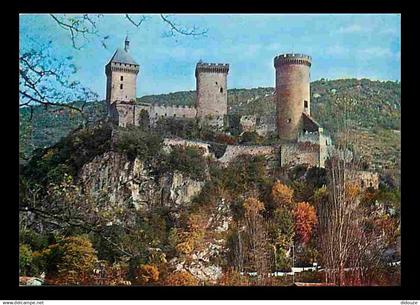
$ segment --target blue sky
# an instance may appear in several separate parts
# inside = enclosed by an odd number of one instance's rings
[[[130,36],[130,53],[141,66],[137,84],[137,96],[188,90],[195,90],[195,79],[194,74],[195,64],[201,59],[206,62],[230,63],[228,82],[229,88],[246,88],[274,86],[274,75],[273,58],[280,53],[304,53],[312,56],[311,79],[364,78],[383,80],[400,80],[400,51],[401,47],[400,22],[400,14],[374,15],[366,14],[360,15],[332,14],[318,15],[311,14],[263,15],[231,14],[219,15],[171,15],[173,20],[185,27],[197,26],[208,30],[206,36],[195,37],[187,36],[165,37],[168,27],[163,23],[158,15],[148,15],[148,19],[137,29],[121,15],[103,15],[97,23],[99,36],[110,35],[107,44],[108,48],[104,48],[97,37],[91,37],[81,50],[77,50],[72,47],[69,33],[60,28],[49,15],[20,15],[20,50],[25,49],[33,45],[42,45],[50,41],[53,54],[58,57],[72,56],[78,71],[73,77],[98,93],[102,99],[105,94],[105,79],[104,67],[118,47],[123,47],[126,34]],[[139,17],[133,14],[133,19]]]

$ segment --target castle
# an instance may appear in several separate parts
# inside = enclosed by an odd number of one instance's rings
[[[254,131],[262,135],[272,132],[276,132],[278,137],[278,144],[272,146],[250,145],[228,145],[225,154],[218,161],[227,162],[240,154],[259,155],[270,155],[279,162],[280,166],[303,164],[313,166],[324,167],[328,155],[334,148],[330,138],[324,134],[323,128],[310,116],[310,69],[312,62],[311,57],[303,54],[282,54],[274,58],[274,64],[276,80],[275,87],[275,96],[276,112],[274,120],[267,117],[244,116],[239,119],[240,131]],[[227,130],[230,124],[227,101],[227,78],[229,71],[229,64],[204,63],[200,61],[195,67],[196,87],[196,102],[194,107],[140,103],[136,102],[136,80],[141,66],[129,55],[129,41],[126,37],[124,49],[118,48],[105,69],[107,78],[106,101],[110,119],[120,126],[137,125],[145,123],[142,118],[146,117],[150,126],[155,125],[158,120],[171,117],[179,119],[188,118],[195,118],[200,122],[208,124],[220,130]],[[197,145],[208,150],[209,143],[175,139],[166,139],[165,144],[170,145]]]

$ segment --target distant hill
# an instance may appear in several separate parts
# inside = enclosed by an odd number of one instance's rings
[[[340,124],[347,111],[347,120],[350,124],[353,134],[358,140],[361,152],[372,162],[374,167],[395,171],[399,168],[400,156],[400,144],[399,135],[401,115],[401,87],[399,82],[387,81],[373,81],[366,79],[348,79],[330,80],[322,79],[311,83],[311,115],[330,133],[333,138],[339,137]],[[21,123],[21,131],[25,131],[29,136],[21,140],[21,150],[28,155],[33,149],[52,145],[82,123],[80,114],[66,110],[48,111],[42,107],[36,107],[32,120],[29,124],[27,120],[30,114],[28,109],[20,109]],[[268,88],[234,89],[228,89],[228,105],[230,113],[244,114],[275,115],[274,88]],[[138,101],[150,103],[158,103],[170,105],[193,105],[195,101],[195,91],[182,91],[166,94],[142,96]],[[104,117],[106,113],[105,103],[101,101],[87,104],[84,111],[92,122]],[[344,104],[343,99],[349,101]]]

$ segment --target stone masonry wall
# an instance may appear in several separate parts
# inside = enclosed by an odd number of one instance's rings
[[[195,118],[196,116],[197,110],[193,107],[181,106],[175,105],[177,106],[168,106],[156,104],[152,104],[149,109],[149,117],[152,124],[156,122],[159,118],[167,118],[171,117],[176,118]]]
[[[258,156],[266,156],[270,158],[275,159],[277,154],[277,149],[272,146],[260,146],[258,145],[252,146],[230,145],[228,145],[226,149],[225,154],[217,160],[223,163],[229,163],[237,157],[241,155]]]
[[[260,156],[266,156],[269,158],[275,159],[278,154],[278,148],[271,146],[265,146],[257,145],[253,146],[231,145],[227,145],[226,150],[223,156],[217,159],[214,154],[210,152],[209,147],[211,144],[203,142],[180,139],[173,139],[166,138],[164,141],[164,145],[168,148],[175,145],[190,146],[197,147],[203,150],[205,157],[210,157],[218,161],[226,164],[232,161],[237,157],[241,155]]]
[[[320,146],[309,142],[299,143],[282,144],[280,150],[280,164],[283,168],[283,166],[291,166],[301,164],[308,164],[311,166],[318,166],[323,167],[320,163]]]
[[[256,121],[257,119],[255,115],[245,115],[247,116],[242,116],[241,115],[239,125],[240,123],[240,131],[243,132],[251,132],[256,130]]]

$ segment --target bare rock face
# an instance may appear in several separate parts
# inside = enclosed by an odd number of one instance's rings
[[[125,155],[115,152],[109,152],[97,157],[83,166],[78,175],[78,181],[84,190],[95,198],[99,199],[103,196],[113,205],[123,205],[128,202],[132,202],[134,206],[137,210],[151,211],[153,207],[160,206],[180,207],[189,204],[195,195],[199,194],[204,184],[204,181],[196,181],[189,178],[178,172],[172,173],[166,173],[158,179],[152,175],[150,171],[142,160],[136,158],[134,161],[130,161]]]
[[[215,284],[222,275],[222,268],[219,261],[220,257],[224,257],[224,255],[227,250],[225,245],[226,241],[223,235],[226,233],[232,220],[232,216],[229,207],[222,198],[216,205],[209,216],[205,231],[206,231],[203,242],[199,247],[186,257],[176,257],[170,260],[169,263],[176,271],[184,271],[188,272],[201,281],[207,283]]]
[[[205,182],[203,181],[196,181],[184,176],[178,172],[174,172],[168,180],[170,181],[169,192],[169,198],[171,202],[178,206],[189,204],[195,196],[199,194]]]

